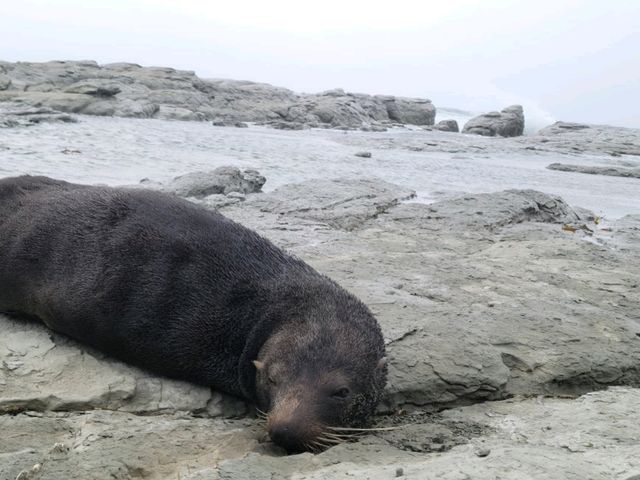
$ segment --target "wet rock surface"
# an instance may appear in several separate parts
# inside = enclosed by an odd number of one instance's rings
[[[245,201],[217,207],[226,215],[254,229],[339,282],[370,306],[382,326],[389,357],[389,382],[378,426],[409,425],[364,436],[355,443],[336,446],[323,453],[282,457],[263,439],[264,432],[242,402],[204,388],[157,377],[113,360],[31,322],[0,316],[0,478],[66,478],[81,473],[81,478],[345,478],[349,476],[381,478],[469,478],[625,478],[640,474],[637,430],[640,378],[640,284],[640,222],[633,214],[604,226],[596,224],[589,212],[570,206],[559,197],[532,190],[509,190],[488,194],[466,194],[430,204],[406,203],[414,191],[376,178],[364,178],[308,181],[286,185],[268,193],[245,193]],[[569,223],[587,228],[566,229]]]
[[[216,126],[242,126],[242,122],[258,122],[282,129],[299,129],[315,127],[353,129],[358,128],[383,128],[383,124],[395,123],[421,125],[432,125],[435,117],[435,108],[430,100],[422,99],[350,93],[337,89],[317,94],[298,94],[284,88],[253,82],[218,79],[201,79],[192,72],[163,67],[143,67],[137,64],[119,63],[100,65],[92,61],[53,61],[43,63],[21,62],[0,62],[0,101],[18,101],[31,106],[49,108],[70,113],[81,113],[90,115],[187,120],[212,120]]]

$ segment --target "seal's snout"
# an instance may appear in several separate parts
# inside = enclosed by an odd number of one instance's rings
[[[309,442],[313,441],[318,432],[312,417],[308,408],[309,402],[303,401],[300,397],[300,392],[291,392],[282,397],[276,404],[269,414],[267,421],[267,429],[269,436],[273,442],[283,447],[290,452],[296,452],[307,450]]]
[[[305,450],[305,433],[298,428],[292,423],[279,423],[271,426],[268,432],[270,437],[273,442],[281,446],[290,452],[295,452]]]

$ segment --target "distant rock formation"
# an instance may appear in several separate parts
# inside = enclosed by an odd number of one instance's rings
[[[610,166],[606,167],[583,165],[578,165],[559,163],[553,163],[547,166],[547,169],[568,172],[574,172],[588,174],[610,176],[615,176],[633,178],[640,178],[640,167],[630,168],[626,167]]]
[[[341,89],[330,90],[319,94],[298,94],[287,89],[255,82],[217,79],[202,80],[193,72],[160,67],[145,67],[129,63],[116,63],[100,65],[93,61],[54,61],[42,63],[20,62],[12,63],[0,61],[0,101],[17,101],[30,106],[43,107],[63,112],[105,116],[215,121],[217,125],[239,125],[238,122],[257,122],[284,129],[296,129],[314,127],[352,129],[381,130],[387,125],[399,124],[433,125],[436,109],[430,100],[423,99],[349,93]]]
[[[435,124],[431,129],[442,131],[451,132],[460,132],[459,127],[457,121],[449,119],[447,120],[442,120]]]
[[[540,135],[552,135],[561,134],[569,132],[576,132],[581,130],[590,129],[591,127],[590,125],[578,123],[558,121],[539,130],[538,133]]]
[[[462,131],[464,133],[476,134],[486,136],[492,136],[513,137],[522,135],[524,130],[524,117],[522,105],[513,105],[503,109],[501,112],[490,112],[473,118],[466,123]]]
[[[539,130],[536,135],[527,136],[515,141],[524,143],[527,149],[543,151],[558,151],[575,154],[585,152],[599,154],[607,154],[614,157],[619,157],[623,155],[629,155],[640,156],[640,129],[558,121]],[[620,165],[633,167],[638,165]]]

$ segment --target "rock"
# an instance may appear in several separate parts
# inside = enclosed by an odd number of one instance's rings
[[[610,176],[614,176],[634,178],[640,178],[640,167],[631,168],[619,167],[603,167],[582,165],[578,165],[557,163],[554,163],[547,166],[548,169],[569,172],[575,172],[589,174]]]
[[[539,135],[550,135],[563,134],[569,132],[573,132],[587,129],[592,128],[586,124],[559,121],[549,126],[545,127],[538,132]]]
[[[8,89],[11,85],[11,79],[7,76],[3,74],[0,74],[0,91]]]
[[[89,95],[100,97],[111,97],[116,95],[121,92],[121,88],[117,84],[106,82],[100,82],[94,81],[92,82],[77,82],[64,89],[64,92],[69,93],[73,93]]]
[[[225,421],[173,415],[135,415],[124,412],[98,410],[83,412],[47,413],[39,417],[32,416],[28,413],[14,416],[0,414],[0,426],[7,434],[0,442],[0,479],[33,479],[62,480],[72,478],[103,480],[141,478],[167,479],[185,478],[189,472],[215,466],[222,459],[239,458],[251,451],[258,441],[251,428],[253,422],[245,420]],[[64,453],[57,451],[55,446],[62,443],[70,449]]]
[[[267,180],[255,170],[248,169],[243,171],[235,167],[227,166],[223,166],[208,172],[194,172],[176,177],[169,183],[161,187],[162,190],[183,197],[190,197],[201,198],[209,196],[213,194],[227,194],[231,192],[239,192],[244,194],[260,192],[262,187]]]
[[[0,128],[6,128],[24,126],[31,126],[43,123],[73,123],[78,122],[76,118],[70,115],[48,108],[36,108],[26,107],[20,104],[6,103],[0,103]]]
[[[640,241],[640,215],[627,215],[616,221],[614,225],[612,237],[609,242],[618,249],[623,251],[628,254],[635,256],[639,256],[640,252],[638,252],[637,246]],[[640,337],[640,328],[639,331],[636,335]]]
[[[187,108],[178,107],[165,105],[160,105],[157,111],[158,117],[184,121],[202,121],[206,119],[206,117],[203,113],[199,112],[195,112]]]
[[[120,116],[136,118],[151,118],[157,115],[161,107],[159,105],[145,100],[136,101],[129,99],[124,99],[119,101],[118,109],[116,113]]]
[[[604,154],[612,156],[631,155],[640,155],[640,129],[617,127],[602,125],[590,125],[565,122],[557,122],[540,130],[537,135],[524,137],[516,141],[528,146],[524,148],[534,148],[538,150],[576,154],[583,152],[587,153]]]
[[[365,158],[371,158],[372,155],[371,152],[367,151],[359,151],[354,154],[355,156]]]
[[[324,96],[341,97],[346,95],[345,91],[341,88],[337,88],[329,90],[320,93],[319,96]]]
[[[228,120],[219,118],[212,120],[212,125],[217,126],[227,127],[232,126],[238,128],[248,128],[248,124],[244,122],[232,120]]]
[[[513,137],[522,135],[524,130],[524,118],[522,106],[516,105],[504,108],[501,112],[492,112],[475,117],[468,121],[461,132],[476,134],[486,136],[492,136]]]
[[[633,478],[640,470],[636,453],[637,440],[629,426],[638,421],[639,389],[618,387],[572,399],[522,399],[488,403],[454,409],[435,417],[417,417],[409,419],[410,425],[399,430],[409,437],[429,438],[429,432],[438,431],[444,448],[440,451],[415,451],[412,444],[398,442],[398,431],[373,433],[362,437],[358,442],[339,445],[317,455],[308,454],[275,456],[259,442],[257,431],[250,420],[214,420],[164,415],[136,416],[121,412],[95,411],[63,414],[49,412],[37,417],[29,413],[0,416],[0,426],[5,433],[0,448],[0,478],[14,479],[23,472],[46,473],[46,479],[60,480],[72,477],[103,479],[140,477],[166,479],[304,478],[308,479],[349,478],[389,479],[394,478],[470,478],[486,480],[504,476],[504,472],[517,472],[512,478],[543,478],[552,480],[609,479],[612,472],[620,472],[619,478]],[[482,449],[491,450],[488,459],[474,455],[481,440]]]
[[[275,122],[270,122],[268,125],[276,129],[285,130],[301,130],[305,129],[305,125],[301,123],[297,122],[292,122],[279,121]]]
[[[386,132],[387,128],[383,126],[379,125],[363,125],[360,129],[361,131],[376,132]]]
[[[416,196],[414,191],[373,178],[363,178],[358,180],[324,179],[314,180],[283,186],[270,193],[265,194],[247,200],[251,207],[278,214],[324,222],[334,227],[349,230],[355,229],[368,220],[376,217],[402,201]]]
[[[210,389],[178,381],[151,377],[148,373],[107,358],[101,353],[79,346],[76,342],[50,332],[42,325],[12,320],[0,315],[0,328],[3,334],[0,338],[0,413],[30,410],[80,410],[97,408],[122,410],[137,413],[148,412],[204,410],[211,397]]]
[[[458,124],[456,120],[442,120],[432,127],[432,128],[436,130],[450,132],[459,132],[459,128]]]
[[[481,457],[481,458],[489,456],[489,455],[491,452],[492,451],[488,448],[479,448],[474,452],[476,456]]]
[[[513,190],[488,194],[467,195],[432,204],[400,203],[402,189],[371,179],[359,182],[322,180],[289,185],[222,210],[226,214],[249,226],[296,253],[358,295],[374,309],[387,340],[390,363],[389,395],[383,411],[391,411],[409,405],[436,408],[520,394],[581,394],[608,382],[631,384],[640,380],[640,345],[629,321],[630,312],[639,307],[638,300],[618,297],[633,288],[638,259],[629,253],[640,244],[633,226],[625,226],[628,235],[618,237],[624,251],[585,242],[580,229],[575,234],[563,230],[563,224],[584,224],[585,211],[576,212],[559,198],[539,192]],[[610,346],[598,340],[602,327],[618,333]],[[619,284],[614,292],[601,291],[602,282]],[[387,201],[381,201],[375,191],[384,185]],[[596,232],[597,242],[614,243]],[[445,339],[468,338],[468,344]]]
[[[441,202],[436,202],[426,206],[422,204],[408,204],[390,214],[400,219],[410,216],[415,220],[422,219],[432,222],[441,222],[450,227],[465,228],[481,228],[493,229],[507,225],[528,222],[572,223],[580,220],[580,216],[561,198],[532,190],[508,190],[500,192],[487,194],[465,195]]]
[[[215,79],[200,79],[193,72],[160,67],[142,67],[136,64],[116,63],[101,66],[94,62],[55,61],[42,63],[22,62],[13,63],[3,62],[0,80],[0,101],[20,101],[31,106],[45,106],[62,111],[94,115],[203,121],[212,120],[216,125],[241,127],[246,122],[258,122],[282,129],[298,129],[320,126],[326,128],[358,128],[384,121],[431,125],[435,116],[435,107],[426,99],[386,97],[347,93],[340,88],[316,94],[298,94],[286,89],[253,82]]]
[[[638,390],[614,388],[608,391],[590,394],[575,400],[561,399],[535,399],[487,403],[449,411],[438,418],[420,426],[424,431],[454,424],[467,441],[436,453],[418,453],[401,445],[390,447],[386,441],[390,433],[375,434],[356,444],[344,444],[312,457],[307,454],[275,459],[263,455],[253,454],[221,464],[214,470],[222,478],[302,478],[312,480],[340,478],[364,478],[379,480],[396,478],[488,480],[498,478],[534,478],[554,480],[609,479],[612,472],[621,472],[620,479],[639,472],[640,464],[635,453],[637,442],[627,427],[638,415],[633,402],[638,400]],[[483,429],[481,450],[491,452],[489,457],[475,455],[474,434]]]
[[[435,117],[436,111],[430,100],[422,99],[410,99],[397,97],[395,101],[396,108],[392,108],[393,116],[389,115],[390,119],[404,124],[419,125],[433,125]],[[393,102],[387,102],[387,109],[391,106]]]

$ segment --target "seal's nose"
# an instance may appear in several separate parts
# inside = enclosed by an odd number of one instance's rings
[[[268,433],[273,442],[283,447],[288,451],[299,451],[304,449],[299,436],[295,431],[295,429],[289,424],[279,424],[271,426]]]

